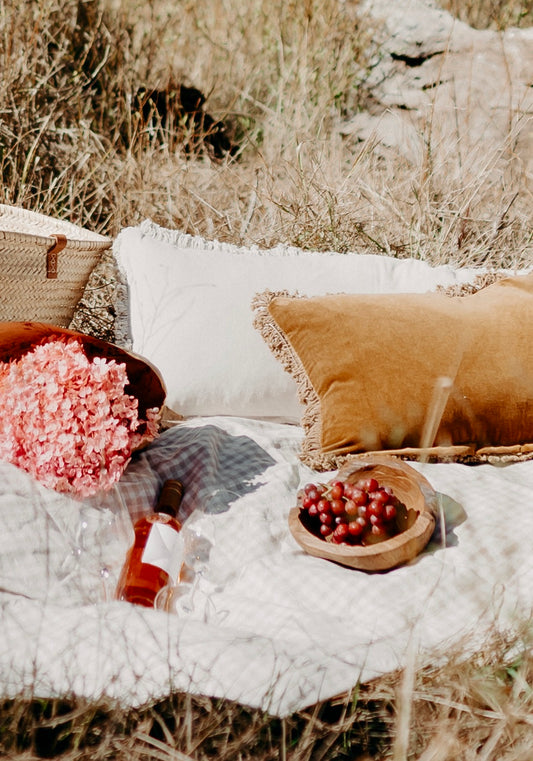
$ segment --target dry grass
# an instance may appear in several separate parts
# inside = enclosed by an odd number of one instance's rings
[[[340,124],[368,102],[367,82],[375,30],[357,14],[357,2],[348,0],[181,0],[0,0],[0,130],[1,202],[19,204],[111,235],[147,217],[167,226],[235,243],[267,246],[283,242],[314,249],[361,250],[424,258],[431,262],[486,263],[496,267],[528,263],[532,255],[531,181],[513,161],[495,176],[490,162],[474,158],[453,181],[444,172],[428,171],[428,156],[417,166],[339,133]],[[480,760],[523,761],[531,758],[532,668],[528,628],[512,644],[498,637],[484,655],[463,663],[452,656],[448,665],[430,670],[412,668],[282,722],[227,702],[178,695],[143,712],[123,713],[108,705],[86,705],[76,701],[7,701],[0,706],[0,753],[9,758],[59,757],[65,759],[246,759],[329,760],[383,758],[425,761]],[[240,148],[237,156],[216,160],[202,148],[191,154],[171,130],[147,131],[130,105],[138,86],[164,87],[177,82],[193,85],[208,95],[207,111],[228,124]],[[528,0],[452,0],[441,3],[475,25],[499,28],[510,23],[531,24],[533,11]]]
[[[502,29],[513,26],[525,28],[533,25],[533,5],[530,0],[483,0],[440,0],[439,4],[463,21],[478,29]]]
[[[491,171],[501,146],[495,147],[494,156],[473,157],[452,182],[445,171],[431,171],[431,144],[418,165],[409,164],[393,153],[388,156],[351,136],[342,137],[338,128],[369,99],[366,87],[375,30],[357,16],[357,2],[236,0],[171,3],[166,0],[51,0],[38,6],[31,0],[7,0],[0,21],[2,63],[0,153],[3,182],[0,199],[66,218],[112,236],[122,228],[150,216],[161,224],[239,244],[273,245],[281,241],[312,249],[363,250],[462,263],[522,263],[531,255],[530,189],[519,165],[510,161],[504,174]],[[131,111],[131,97],[139,86],[164,87],[174,80],[192,84],[208,95],[207,110],[230,126],[240,146],[239,156],[215,162],[205,154],[192,159],[171,134],[151,135]]]
[[[403,673],[395,673],[364,686],[355,686],[352,692],[281,720],[231,702],[179,694],[139,711],[124,711],[108,703],[92,704],[77,700],[4,701],[0,706],[0,749],[3,757],[21,761],[38,758],[59,758],[63,761],[109,759],[120,761],[236,761],[369,761],[373,759],[403,761],[530,761],[533,738],[533,707],[531,641],[531,627],[524,625],[523,631],[511,639],[496,635],[487,650],[465,661],[451,655],[446,665],[420,669],[415,662],[407,665]]]

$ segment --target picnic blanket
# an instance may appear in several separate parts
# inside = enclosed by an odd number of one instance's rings
[[[121,479],[117,495],[80,502],[43,488],[15,466],[0,463],[0,695],[79,696],[91,699],[110,698],[125,706],[139,706],[178,691],[231,699],[282,717],[403,666],[414,647],[420,664],[440,662],[453,646],[468,655],[483,646],[493,626],[510,630],[531,613],[533,602],[533,512],[531,508],[533,461],[517,462],[505,466],[413,463],[437,491],[441,519],[427,549],[410,565],[377,574],[364,573],[307,555],[289,533],[287,517],[300,485],[317,477],[298,458],[303,432],[298,425],[231,417],[197,417],[171,428],[135,457]],[[181,478],[186,488],[181,514],[195,580],[184,588],[171,613],[113,600],[113,588],[131,538],[131,520],[144,513],[166,478]]]

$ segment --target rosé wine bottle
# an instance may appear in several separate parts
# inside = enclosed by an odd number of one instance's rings
[[[183,484],[177,480],[166,480],[153,513],[138,520],[134,526],[135,540],[128,553],[118,581],[115,597],[120,600],[152,608],[158,592],[166,586],[175,584],[183,561],[183,541],[180,534],[181,524],[176,517],[183,493]]]

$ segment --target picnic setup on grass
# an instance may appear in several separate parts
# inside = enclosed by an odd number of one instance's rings
[[[533,603],[533,512],[533,350],[529,335],[533,321],[533,275],[526,271],[493,272],[373,254],[306,251],[283,245],[270,249],[239,247],[161,227],[150,220],[122,229],[114,240],[30,211],[4,205],[0,210],[1,299],[0,304],[0,510],[0,694],[4,697],[82,697],[136,708],[178,691],[232,700],[281,718],[405,666],[409,658],[421,666],[444,662],[447,653],[475,654],[494,632],[511,632],[530,616]],[[72,328],[74,314],[90,276],[103,254],[112,254],[118,277],[115,339],[111,342]]]

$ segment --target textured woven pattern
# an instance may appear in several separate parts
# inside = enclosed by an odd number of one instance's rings
[[[81,297],[90,274],[100,258],[102,252],[111,246],[110,239],[67,222],[26,210],[0,204],[0,321],[37,321],[67,327],[71,320],[77,303]],[[56,236],[65,236],[67,245],[57,253],[57,275],[51,278],[47,268],[48,254],[58,242]]]

